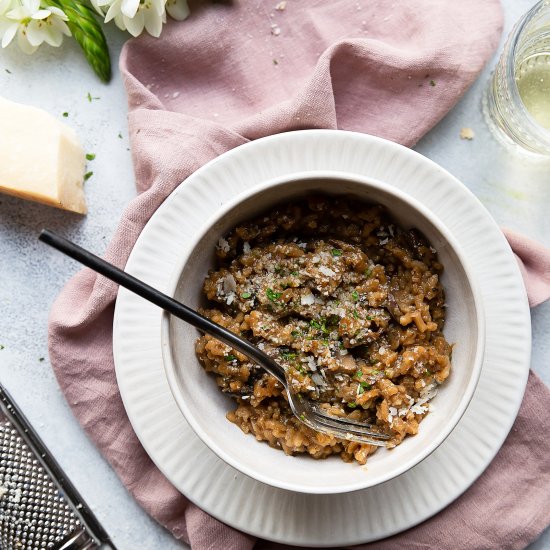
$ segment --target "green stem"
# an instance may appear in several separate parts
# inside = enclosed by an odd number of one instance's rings
[[[67,24],[73,36],[81,47],[86,58],[94,71],[102,81],[107,82],[111,79],[111,66],[109,53],[107,43],[104,34],[92,8],[79,0],[47,0],[47,3],[59,7],[67,15],[68,19]]]

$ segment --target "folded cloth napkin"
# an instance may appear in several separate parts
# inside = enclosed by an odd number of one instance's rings
[[[408,145],[412,145],[446,113],[470,85],[497,44],[501,29],[501,11],[497,0],[411,0],[399,3],[382,0],[289,0],[285,2],[241,2],[191,5],[192,15],[185,23],[167,25],[160,40],[144,37],[129,42],[122,51],[121,66],[129,99],[129,124],[138,195],[125,212],[105,257],[122,268],[143,226],[169,193],[192,172],[218,155],[249,140],[279,132],[307,128],[337,128],[370,133]],[[53,306],[50,321],[50,354],[58,380],[76,416],[138,502],[174,535],[196,548],[251,549],[257,541],[208,516],[175,490],[150,461],[129,425],[116,384],[112,354],[112,319],[117,286],[85,269],[69,282]],[[446,510],[419,526],[376,545],[377,548],[522,548],[550,522],[549,420],[538,412],[550,409],[550,391],[531,373],[525,400],[514,428],[496,459],[475,485]],[[519,237],[508,236],[521,255],[527,282],[535,303],[549,296],[548,266],[550,253]]]

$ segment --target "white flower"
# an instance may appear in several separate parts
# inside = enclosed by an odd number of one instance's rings
[[[185,19],[189,14],[189,9],[186,0],[91,0],[93,7],[105,18],[105,22],[113,21],[122,30],[126,30],[134,36],[140,35],[144,28],[150,35],[158,37],[162,30],[162,26],[166,21],[166,9],[172,18],[179,20]]]
[[[44,42],[56,47],[61,46],[63,39],[63,35],[71,36],[70,30],[65,22],[68,18],[61,9],[53,6],[40,7],[40,0],[19,0],[15,2],[12,0],[9,11],[4,12],[0,26],[0,32],[2,36],[1,44],[3,48],[7,47],[16,35],[19,47],[26,53],[31,54]]]
[[[166,5],[166,10],[170,16],[175,20],[182,21],[187,18],[190,12],[187,2],[187,0],[167,0]]]
[[[165,11],[164,6],[165,0],[145,0],[142,2],[139,0],[96,0],[99,7],[102,8],[108,7],[105,17],[105,23],[114,19],[116,25],[122,30],[127,30],[134,36],[140,35],[144,28],[153,36],[158,37],[162,29],[162,25],[165,21]]]

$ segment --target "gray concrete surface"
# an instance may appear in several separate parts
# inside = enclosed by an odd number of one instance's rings
[[[0,94],[6,98],[42,107],[74,127],[83,141],[87,152],[97,154],[89,167],[94,173],[85,185],[90,214],[85,218],[0,195],[0,343],[5,347],[0,352],[0,377],[109,532],[120,550],[183,548],[139,508],[80,428],[59,390],[47,357],[47,318],[50,305],[66,280],[78,270],[75,264],[36,242],[37,234],[43,226],[56,230],[101,254],[112,235],[125,206],[135,194],[126,123],[126,99],[116,64],[125,36],[110,26],[107,33],[115,68],[113,80],[107,87],[94,78],[74,44],[68,44],[60,50],[44,48],[29,58],[13,47],[2,51],[0,58]],[[417,150],[440,164],[464,182],[481,200],[500,224],[520,231],[550,246],[550,164],[521,160],[503,149],[490,135],[481,115],[481,95],[494,62],[494,58],[474,85],[448,116],[417,145]],[[550,385],[550,306],[550,302],[533,310],[533,369]],[[504,0],[507,31],[520,15],[535,3],[531,0]],[[550,548],[550,534],[548,530],[530,547],[535,550]],[[474,141],[460,140],[459,134],[461,127],[471,127],[475,133]],[[69,112],[68,118],[61,118],[63,112]],[[88,92],[96,99],[88,100]]]

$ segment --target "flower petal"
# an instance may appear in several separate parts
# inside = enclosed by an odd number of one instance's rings
[[[140,0],[122,0],[121,7],[121,11],[126,17],[133,18],[136,14],[140,5]]]
[[[144,16],[142,10],[138,10],[134,18],[130,18],[123,16],[125,26],[130,34],[135,37],[139,36],[142,32],[144,27]]]
[[[120,14],[120,2],[113,2],[115,3],[111,4],[105,16],[104,22],[105,20],[106,24],[108,22],[115,17]]]
[[[48,26],[45,30],[44,35],[44,40],[50,45],[54,47],[58,47],[62,44],[63,40],[63,34],[52,27]]]
[[[51,13],[59,18],[64,21],[68,21],[68,17],[60,8],[53,6],[48,6],[48,9]]]
[[[10,44],[18,30],[18,24],[16,23],[12,23],[11,25],[7,27],[2,38],[2,44],[1,42],[2,48],[6,47]]]
[[[165,13],[165,4],[168,2],[165,0],[152,0],[152,4],[154,9],[159,16],[162,16],[163,13]]]
[[[72,34],[69,28],[66,23],[62,20],[55,18],[51,20],[51,23],[53,28],[65,35],[68,36],[72,36]]]
[[[40,8],[40,0],[22,0],[22,5],[27,8],[28,12],[29,10],[29,15],[31,15],[38,11]]]
[[[6,12],[11,8],[12,4],[11,0],[0,0],[0,15],[4,14]]]
[[[188,5],[186,0],[168,0],[166,6],[166,10],[171,17],[176,20],[182,21],[188,17],[190,12]]]
[[[32,14],[31,18],[35,20],[40,20],[45,19],[50,16],[50,12],[51,11],[42,9],[43,10],[39,10]]]
[[[22,6],[19,6],[15,8],[8,12],[7,11],[6,17],[13,20],[19,21],[28,17],[29,15],[28,11]]]
[[[144,18],[145,28],[149,34],[155,37],[159,37],[162,31],[162,26],[163,22],[162,19],[162,15],[157,14],[154,9],[150,8],[142,11],[144,11]]]
[[[19,31],[17,34],[17,39],[18,45],[23,52],[27,54],[31,54],[36,51],[37,47],[30,44],[26,37],[26,31],[19,27]]]
[[[46,25],[43,24],[36,21],[31,21],[26,29],[26,38],[31,46],[37,47],[43,43],[46,38]]]
[[[117,27],[123,31],[127,31],[124,21],[124,16],[120,13],[119,13],[115,16],[114,20]]]

